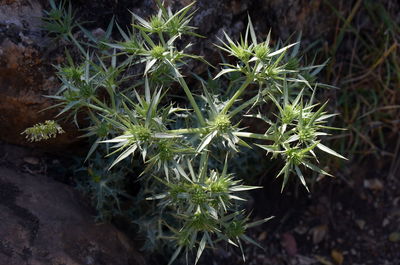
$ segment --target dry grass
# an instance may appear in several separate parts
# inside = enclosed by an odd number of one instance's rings
[[[340,89],[334,92],[337,111],[342,114],[341,123],[349,129],[338,140],[339,151],[346,154],[354,159],[360,159],[368,155],[374,155],[378,158],[388,158],[392,160],[391,174],[394,174],[399,165],[400,127],[400,56],[399,43],[400,35],[399,18],[400,4],[396,1],[388,0],[384,1],[364,0],[356,0],[351,5],[346,1],[341,1],[337,4],[329,0],[324,1],[337,16],[337,24],[333,44],[325,48],[325,56],[330,57],[331,61],[326,72],[326,79],[335,82]]]

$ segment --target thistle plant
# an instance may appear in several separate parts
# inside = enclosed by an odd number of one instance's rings
[[[75,41],[82,57],[74,58],[67,53],[67,65],[57,67],[61,86],[57,94],[49,96],[59,102],[53,106],[61,109],[59,115],[69,114],[76,125],[81,125],[76,113],[85,113],[88,121],[83,129],[92,144],[86,158],[88,178],[85,188],[91,195],[98,210],[109,213],[110,207],[119,207],[119,199],[134,200],[123,191],[125,173],[133,163],[140,168],[141,190],[136,198],[142,206],[133,207],[132,211],[142,215],[133,220],[140,224],[145,216],[153,216],[142,222],[146,227],[156,227],[149,232],[151,242],[173,242],[174,250],[170,260],[170,264],[183,255],[188,263],[192,258],[196,264],[206,248],[214,248],[223,242],[239,248],[245,257],[242,241],[260,246],[246,234],[246,230],[267,221],[269,217],[250,223],[250,216],[245,213],[242,194],[261,187],[244,185],[243,176],[231,174],[228,161],[243,156],[243,149],[259,148],[269,154],[271,159],[280,158],[284,163],[277,177],[283,176],[282,190],[292,176],[296,176],[308,191],[307,183],[313,170],[318,174],[329,175],[317,163],[321,151],[340,158],[345,158],[321,143],[328,130],[337,129],[328,126],[327,121],[337,114],[329,114],[326,110],[327,103],[319,104],[315,97],[317,88],[326,87],[317,82],[316,76],[324,65],[301,66],[300,42],[272,45],[270,33],[264,42],[258,39],[250,19],[245,34],[236,42],[228,35],[217,45],[228,57],[229,62],[222,63],[220,72],[213,72],[216,67],[211,68],[213,87],[201,78],[197,78],[199,84],[189,86],[187,81],[190,77],[184,76],[184,69],[190,60],[211,65],[199,56],[187,53],[187,49],[191,44],[176,47],[176,41],[186,35],[200,37],[190,25],[192,4],[176,12],[157,1],[159,12],[147,20],[132,13],[133,25],[126,31],[117,25],[122,40],[116,41],[107,38],[111,36],[114,20],[109,25],[105,39],[99,40],[90,35],[89,31],[79,25],[84,34],[88,35],[89,43]],[[46,23],[70,20],[71,11],[60,11],[64,5],[52,4],[52,10],[45,14]],[[242,125],[244,119],[260,119],[264,124],[264,133],[256,133],[249,127]],[[90,166],[103,155],[98,154],[106,154],[102,161],[108,165],[102,172]],[[60,14],[60,19],[52,19],[56,11]],[[53,27],[46,24],[49,31]]]

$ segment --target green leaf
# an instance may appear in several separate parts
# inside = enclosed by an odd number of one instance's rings
[[[167,197],[167,194],[156,194],[158,195],[151,196],[146,198],[146,200],[158,200],[163,199]]]
[[[206,235],[205,232],[199,244],[198,250],[196,256],[195,264],[197,264],[198,261],[204,250],[206,242]]]
[[[223,75],[224,75],[231,72],[236,72],[239,70],[235,68],[228,68],[221,70],[214,78],[214,80],[217,79]]]
[[[292,44],[291,44],[284,47],[276,51],[269,54],[268,53],[268,57],[272,57],[282,53],[284,52],[293,46],[298,44],[297,42]]]
[[[302,184],[306,189],[309,193],[310,192],[307,186],[306,182],[302,173],[299,167],[296,164],[295,169],[295,170]]]
[[[152,59],[151,61],[147,61],[146,63],[145,72],[144,70],[144,74],[145,76],[148,72],[153,66],[157,61],[157,59]]]
[[[254,45],[257,45],[257,39],[256,34],[254,30],[254,29],[250,16],[248,16],[248,30],[249,28],[251,38]]]
[[[85,163],[97,148],[99,144],[99,142],[97,141],[95,141],[90,148],[88,152],[84,161]]]
[[[255,221],[251,223],[246,224],[245,227],[246,229],[261,225],[262,224],[274,218],[274,216],[270,216],[272,217],[265,218],[257,221]]]
[[[242,201],[246,201],[246,200],[240,197],[233,195],[229,195],[227,196],[231,199]]]
[[[283,190],[285,186],[286,185],[289,178],[289,174],[290,172],[289,167],[290,169],[291,164],[287,162],[287,163],[279,174],[283,171],[284,175],[283,180],[281,191],[282,193],[283,191]]]
[[[114,161],[109,168],[109,170],[113,167],[118,163],[126,158],[130,155],[134,153],[138,147],[137,144],[134,144],[128,148],[117,157]]]
[[[315,165],[307,161],[302,161],[302,164],[314,171],[320,173],[320,174],[329,176],[333,177],[332,175],[326,172]]]
[[[182,246],[179,246],[175,251],[171,257],[170,261],[169,261],[168,265],[171,265],[176,259],[180,253],[182,248]]]
[[[323,151],[327,153],[340,158],[345,160],[349,160],[338,153],[326,146],[320,143],[318,145],[317,143],[317,148],[318,148]]]
[[[79,107],[79,103],[81,102],[77,101],[74,101],[69,103],[54,117],[58,117],[61,116],[61,115],[75,107],[77,104]]]
[[[196,152],[200,153],[203,149],[209,145],[212,140],[218,133],[218,132],[219,131],[215,130],[211,132],[205,136],[202,140],[200,144],[196,150]]]
[[[261,245],[251,238],[245,235],[241,235],[240,238],[260,248],[264,250],[264,249]]]
[[[251,190],[264,188],[261,186],[254,186],[238,185],[240,186],[236,186],[229,188],[229,190],[235,192],[240,191],[244,191]]]

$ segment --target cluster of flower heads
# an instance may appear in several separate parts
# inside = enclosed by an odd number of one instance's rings
[[[59,124],[52,120],[47,120],[43,123],[38,123],[33,126],[26,129],[21,133],[26,135],[26,137],[29,141],[34,142],[45,140],[52,138],[54,138],[59,134],[65,133],[64,132],[64,131]]]

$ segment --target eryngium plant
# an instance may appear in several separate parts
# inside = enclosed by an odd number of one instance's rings
[[[142,188],[137,198],[145,198],[146,207],[137,206],[133,211],[142,214],[136,220],[150,236],[147,246],[157,244],[158,240],[172,241],[175,248],[170,263],[183,253],[187,261],[193,256],[196,264],[206,247],[215,247],[216,243],[224,241],[243,250],[242,240],[259,245],[246,234],[246,229],[265,222],[268,218],[251,223],[240,202],[245,200],[241,195],[244,191],[261,188],[243,185],[241,178],[230,173],[229,159],[242,156],[244,148],[260,148],[272,157],[285,161],[277,177],[283,176],[282,190],[291,176],[296,176],[307,190],[307,177],[313,171],[323,175],[330,175],[319,166],[318,157],[320,151],[342,158],[343,157],[320,142],[331,128],[326,123],[334,114],[327,113],[325,104],[319,104],[314,97],[317,87],[325,87],[316,81],[316,76],[324,65],[303,66],[299,51],[300,43],[271,45],[270,34],[264,42],[258,39],[250,20],[245,33],[238,42],[227,36],[217,45],[228,57],[210,83],[197,77],[198,84],[188,83],[186,64],[192,60],[211,65],[203,59],[186,51],[191,45],[176,45],[177,41],[186,41],[185,35],[198,36],[190,24],[193,3],[174,13],[157,1],[159,12],[147,20],[134,14],[132,27],[126,32],[117,25],[122,41],[113,41],[109,38],[114,27],[113,20],[102,38],[97,38],[75,21],[71,21],[72,10],[63,11],[64,1],[57,5],[52,1],[52,10],[46,13],[45,26],[54,34],[58,29],[66,41],[76,45],[81,56],[72,56],[67,52],[67,64],[57,67],[61,86],[57,94],[50,97],[58,101],[55,107],[61,108],[59,115],[68,113],[79,127],[78,112],[85,113],[89,121],[84,123],[85,136],[93,140],[86,159],[87,179],[86,185],[98,210],[112,215],[120,210],[120,198],[133,199],[123,191],[120,182],[129,175],[123,170],[140,161]],[[257,133],[242,124],[247,119],[260,119],[264,124],[265,132]],[[44,127],[40,125],[26,131],[36,141],[37,130]],[[51,131],[45,130],[42,135],[52,136],[62,131],[55,126]],[[78,40],[73,33],[79,27],[86,37]],[[106,155],[107,159],[101,160],[100,154]]]

